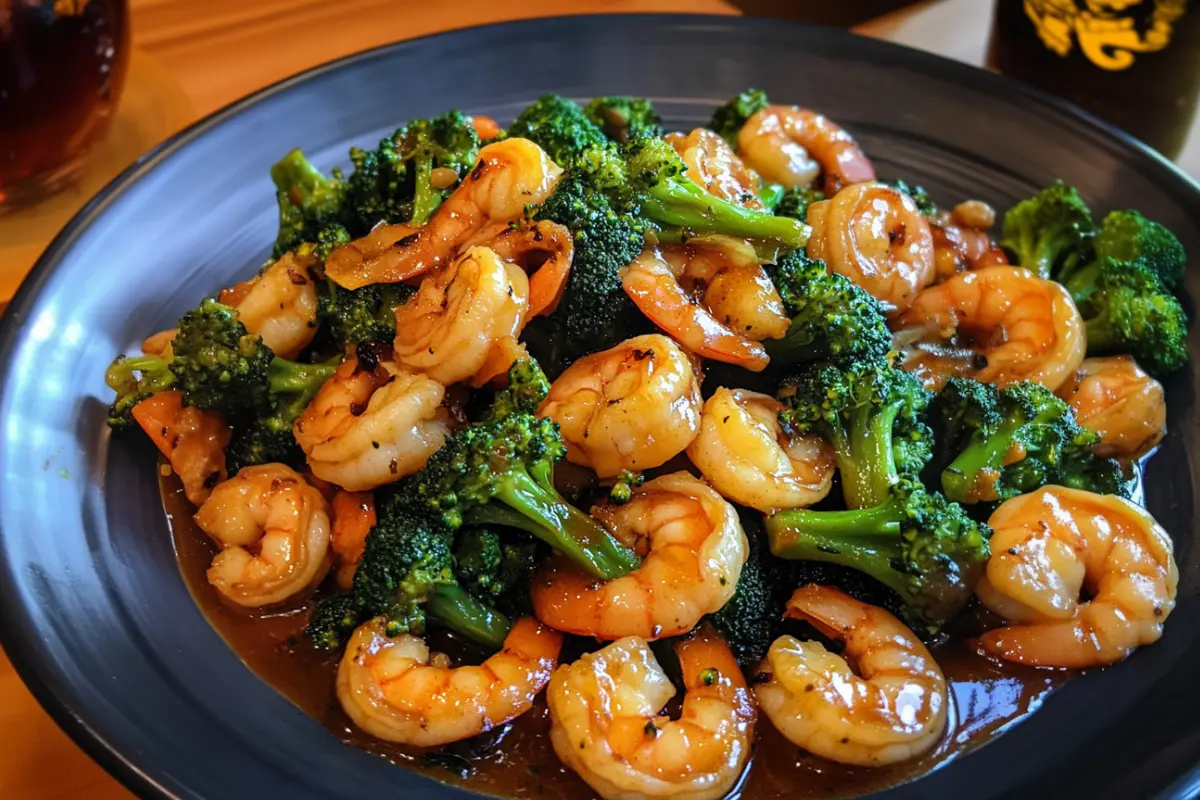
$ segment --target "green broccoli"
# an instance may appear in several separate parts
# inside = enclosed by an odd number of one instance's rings
[[[1030,270],[1044,278],[1050,278],[1061,269],[1069,267],[1087,248],[1096,230],[1090,210],[1076,190],[1059,180],[1035,195],[1016,204],[1006,212],[1003,222],[1003,233],[1000,243],[1013,255],[1014,263]]]
[[[182,390],[185,403],[200,409],[220,412],[236,429],[239,424],[265,418],[280,418],[288,428],[336,367],[334,363],[308,364],[278,358],[258,336],[250,335],[238,318],[236,310],[207,298],[199,308],[185,314],[179,323],[170,369],[175,377],[175,387]]]
[[[1070,273],[1064,284],[1073,297],[1085,324],[1088,355],[1130,353],[1149,373],[1160,377],[1178,370],[1188,362],[1188,318],[1181,304],[1144,261],[1120,261],[1110,258],[1102,258]]]
[[[816,361],[837,361],[881,358],[891,350],[892,340],[883,306],[872,296],[843,276],[828,273],[822,261],[808,258],[802,251],[790,251],[766,269],[792,320],[785,338],[765,342],[773,366],[788,366]]]
[[[808,367],[781,387],[779,397],[785,407],[779,419],[786,430],[803,433],[814,431],[826,437],[834,447],[845,499],[851,509],[862,509],[880,505],[889,499],[891,487],[904,477],[917,475],[931,456],[932,433],[922,420],[931,396],[915,377],[890,365],[882,359],[863,359],[843,367],[824,365]]]
[[[496,423],[513,414],[534,414],[549,392],[550,384],[545,374],[536,360],[527,356],[518,359],[510,367],[507,374],[508,383],[505,388],[497,392],[490,405],[479,421],[485,423]]]
[[[453,530],[465,524],[508,526],[534,535],[595,576],[609,580],[629,572],[640,562],[635,554],[612,537],[596,520],[567,503],[556,490],[553,480],[554,463],[565,456],[565,448],[555,422],[524,413],[514,413],[495,423],[471,425],[448,436],[445,445],[431,456],[425,468],[401,482],[399,491],[414,508],[440,515],[445,525]]]
[[[751,88],[739,94],[715,110],[707,127],[720,135],[736,150],[738,134],[748,119],[756,113],[769,105],[767,95],[763,91]]]
[[[625,96],[606,96],[595,98],[583,108],[584,114],[612,140],[623,143],[636,136],[645,135],[661,136],[663,132],[661,119],[650,100]]]
[[[608,498],[609,502],[615,505],[622,505],[628,502],[632,497],[633,490],[641,486],[645,481],[644,473],[622,470],[618,475],[609,491]]]
[[[509,628],[508,621],[496,611],[475,599],[457,585],[453,572],[454,561],[451,549],[452,532],[426,516],[416,513],[393,494],[386,494],[377,505],[379,522],[371,529],[349,594],[323,599],[310,619],[306,633],[319,646],[334,648],[363,620],[378,616],[387,618],[387,635],[394,636],[404,633],[423,634],[430,616],[445,626],[494,648],[501,646]]]
[[[485,526],[460,529],[454,547],[455,571],[459,584],[476,596],[490,603],[503,605],[510,609],[526,606],[528,586],[536,566],[537,542],[525,533],[513,530],[501,531]]]
[[[1111,211],[1102,221],[1093,243],[1094,254],[1097,260],[1108,258],[1116,261],[1141,262],[1160,279],[1167,289],[1173,290],[1182,282],[1187,266],[1185,250],[1177,237],[1163,225],[1147,219],[1135,211]],[[1068,280],[1070,275],[1060,275],[1059,280]]]
[[[411,297],[416,289],[406,284],[372,284],[353,290],[344,289],[327,278],[318,297],[318,320],[325,331],[341,349],[350,344],[386,341],[392,341],[395,336],[395,309]]]
[[[783,191],[776,205],[767,207],[772,208],[775,215],[792,218],[805,223],[809,206],[826,199],[825,195],[820,189],[788,189]]]
[[[962,507],[906,478],[892,485],[881,503],[867,508],[839,511],[790,510],[772,514],[765,523],[772,553],[781,558],[832,563],[860,570],[898,594],[902,602],[901,616],[917,633],[928,636],[937,633],[969,600],[989,557],[990,528],[973,520]]]
[[[1030,382],[1017,383],[1002,389],[967,379],[951,378],[930,404],[930,417],[934,424],[942,489],[950,500],[961,503],[1002,501],[1049,484],[1073,486],[1111,494],[1128,494],[1119,464],[1112,460],[1096,457],[1092,451],[1100,436],[1077,424],[1071,406],[1043,386]]]
[[[116,430],[135,426],[132,414],[133,407],[153,394],[170,389],[175,379],[167,359],[153,355],[129,356],[122,354],[117,356],[107,369],[105,377],[106,384],[116,395],[108,411],[108,425]]]
[[[552,316],[534,319],[526,329],[526,343],[549,373],[554,374],[584,354],[611,347],[627,338],[650,330],[650,325],[623,289],[619,273],[621,268],[635,259],[644,247],[644,225],[638,220],[614,210],[608,198],[585,169],[575,168],[567,171],[550,197],[536,211],[535,219],[557,222],[572,231],[576,243],[572,267],[562,299]]]
[[[332,176],[326,176],[310,163],[302,151],[294,149],[272,167],[269,173],[276,188],[279,211],[279,228],[272,255],[276,258],[306,242],[316,242],[321,231],[340,222],[346,195],[346,185],[340,173],[335,170]]]
[[[720,610],[709,617],[729,646],[740,666],[750,668],[761,662],[775,636],[787,598],[795,587],[793,563],[772,557],[757,514],[742,513],[742,521],[749,547],[748,555],[732,597]]]
[[[554,162],[565,169],[576,165],[588,150],[601,154],[600,158],[615,162],[619,160],[615,145],[605,134],[601,126],[592,120],[578,104],[571,100],[554,94],[547,94],[540,97],[518,115],[508,130],[509,137],[529,139],[540,146]]]
[[[884,185],[889,185],[912,198],[921,214],[927,217],[933,218],[939,216],[940,210],[923,186],[910,184],[900,179],[893,181],[883,181]]]

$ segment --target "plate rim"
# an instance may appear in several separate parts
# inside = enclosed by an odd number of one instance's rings
[[[1133,136],[1067,100],[1004,75],[974,65],[905,45],[832,27],[781,18],[695,13],[626,12],[553,15],[461,26],[382,44],[333,59],[280,79],[205,115],[151,148],[101,188],[52,239],[23,280],[0,316],[0,377],[6,372],[27,328],[29,309],[41,295],[44,285],[78,237],[101,218],[107,206],[173,154],[205,134],[210,128],[232,119],[261,102],[331,72],[352,68],[356,63],[435,40],[502,28],[568,25],[586,26],[590,20],[617,20],[664,25],[695,23],[750,28],[761,25],[785,26],[837,39],[852,40],[866,61],[880,54],[902,57],[912,67],[947,78],[961,86],[992,95],[1001,94],[1075,118],[1120,151],[1131,152],[1156,169],[1172,183],[1168,193],[1183,205],[1187,199],[1200,211],[1200,181]],[[10,579],[14,571],[4,552],[0,551],[0,592],[0,642],[18,677],[53,721],[90,758],[137,797],[170,800],[181,798],[154,778],[154,764],[139,765],[98,732],[64,700],[38,670],[49,660],[37,643],[37,633]],[[1159,798],[1181,797],[1200,786],[1200,762],[1164,788]],[[5,396],[4,383],[0,380],[0,401]],[[5,536],[0,519],[0,540]]]

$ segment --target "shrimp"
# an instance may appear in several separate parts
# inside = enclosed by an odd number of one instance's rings
[[[709,483],[729,500],[769,513],[778,510],[808,506],[822,499],[829,493],[836,463],[833,448],[818,435],[790,435],[783,432],[777,417],[783,406],[771,396],[745,390],[720,387],[706,402],[702,411],[700,432],[687,449],[688,456]]]
[[[660,713],[677,692],[643,639],[628,636],[555,671],[547,695],[551,723],[550,740],[559,758],[605,800],[634,800],[653,796],[681,800],[715,800],[726,796],[741,777],[751,751],[756,714],[746,682],[727,645],[706,624],[699,632],[675,645],[686,693],[678,720]]]
[[[988,231],[995,222],[995,210],[982,201],[964,201],[956,206],[952,212],[940,214],[931,224],[933,238],[936,281],[941,282],[963,271],[1010,263],[1003,249],[989,237]]]
[[[625,505],[596,507],[592,511],[622,542],[633,547],[644,559],[640,567],[624,576],[601,582],[559,557],[552,558],[534,579],[531,595],[536,616],[545,623],[561,631],[603,639],[631,636],[653,639],[678,635],[691,630],[704,615],[719,611],[731,597],[747,557],[748,544],[735,509],[707,484],[685,472],[661,476],[636,489]]]
[[[765,206],[759,197],[760,181],[747,167],[725,140],[721,136],[706,128],[697,128],[687,135],[677,132],[668,134],[664,137],[674,148],[688,167],[686,174],[688,178],[714,196],[752,210],[764,210]]]
[[[173,343],[178,333],[178,329],[174,328],[156,333],[145,339],[142,344],[142,352],[147,355],[157,355],[169,361],[173,358]]]
[[[544,220],[530,225],[507,229],[484,244],[499,257],[517,264],[529,274],[529,317],[551,314],[557,307],[565,290],[574,255],[574,238],[569,229],[557,223]]]
[[[1108,665],[1120,661],[1141,645],[1153,643],[1161,637],[1164,623],[1175,606],[1178,573],[1170,537],[1145,510],[1119,497],[1049,485],[1001,504],[990,517],[992,555],[975,593],[986,606],[1015,624],[984,634],[979,641],[985,651],[1006,660],[1033,666],[1079,668]]]
[[[1166,403],[1162,385],[1144,372],[1130,355],[1086,359],[1058,390],[1058,394],[1071,405],[1080,424],[1098,433],[1101,441],[1093,449],[1100,457],[1136,458],[1152,450],[1166,435]]]
[[[330,526],[326,501],[319,491],[307,484],[301,476],[283,464],[265,464],[244,468],[233,478],[218,485],[194,516],[197,525],[223,548],[214,558],[207,572],[208,580],[224,597],[241,606],[256,607],[276,604],[319,583],[329,568]]]
[[[236,307],[239,319],[251,334],[258,335],[271,350],[282,358],[293,359],[315,338],[318,297],[317,286],[309,271],[316,262],[313,256],[288,252],[265,269],[261,275],[223,292],[221,301]]]
[[[377,521],[373,495],[368,492],[350,492],[339,489],[334,494],[330,505],[331,527],[331,545],[338,565],[335,574],[338,585],[345,590],[352,588],[354,574],[365,550],[367,536]]]
[[[830,652],[821,643],[782,636],[773,643],[756,679],[754,691],[762,711],[790,742],[819,756],[842,763],[865,766],[880,766],[910,759],[934,747],[946,727],[949,701],[947,683],[941,670],[917,636],[886,610],[863,603],[831,587],[809,584],[798,589],[789,601],[785,617],[807,621],[825,636],[845,643],[841,656]]]
[[[935,276],[934,241],[928,222],[908,195],[892,187],[876,183],[864,183],[848,187],[831,198],[808,206],[807,220],[813,231],[806,248],[809,257],[823,259],[830,270],[844,276],[893,309],[906,309],[914,296],[933,281]]]
[[[520,267],[499,257],[488,247],[476,246],[469,249],[443,271],[424,280],[417,293],[396,310],[395,360],[403,369],[424,375],[445,386],[467,380],[474,386],[481,386],[508,369],[518,352],[517,339],[529,315],[529,280]],[[499,354],[509,354],[507,360]]]
[[[641,471],[662,465],[685,450],[699,430],[701,403],[699,377],[691,359],[677,344],[662,335],[652,334],[634,337],[608,350],[583,357],[570,366],[553,383],[537,414],[558,422],[569,462],[591,468],[601,478],[615,477],[624,470]]]
[[[420,228],[404,225],[379,226],[364,238],[350,242],[332,251],[324,264],[326,273],[336,284],[348,289],[379,283],[396,283],[413,278],[452,260],[462,247],[496,237],[509,222],[522,218],[526,205],[542,203],[554,190],[562,171],[535,143],[521,138],[510,138],[487,145],[479,151],[477,163],[470,173],[436,210],[426,225]]]
[[[408,373],[381,359],[371,348],[359,346],[358,355],[346,359],[323,385],[305,411],[295,421],[292,429],[314,475],[351,491],[370,490],[421,470],[431,454],[441,447],[449,430],[449,413],[441,404],[445,393],[444,386],[426,377]]]
[[[1026,269],[1008,266],[994,266],[959,274],[920,293],[896,322],[899,342],[912,338],[903,366],[917,374],[932,389],[954,374],[1002,386],[1029,379],[1055,391],[1081,364],[1087,346],[1083,321],[1068,292],[1058,283],[1040,278]]]
[[[825,174],[824,190],[831,198],[847,185],[873,181],[876,177],[874,168],[854,139],[845,131],[826,117],[809,109],[784,106],[769,106],[752,115],[738,133],[738,152],[748,165],[769,181],[791,188],[805,188],[812,184],[821,171]]]
[[[762,371],[769,361],[766,350],[759,342],[768,338],[783,338],[790,323],[779,295],[760,265],[752,247],[744,241],[722,237],[707,237],[679,245],[651,246],[621,270],[621,280],[626,292],[640,310],[660,328],[701,357],[738,365],[753,371]]]
[[[385,621],[379,617],[360,626],[352,634],[338,669],[336,691],[340,704],[355,725],[372,736],[391,742],[427,747],[463,740],[490,730],[528,712],[535,698],[550,680],[561,647],[562,635],[526,617],[515,621],[501,649],[479,665],[450,668],[447,656],[431,652],[423,639],[409,634],[387,637]]]
[[[213,487],[226,478],[226,464],[225,451],[233,433],[218,414],[184,406],[182,393],[177,391],[165,391],[156,393],[136,404],[131,411],[132,416],[168,460],[173,471],[179,476],[188,500],[198,506],[208,498]]]

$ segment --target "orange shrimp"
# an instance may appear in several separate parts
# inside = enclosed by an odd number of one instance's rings
[[[748,165],[769,181],[793,188],[809,187],[820,170],[825,174],[825,194],[831,197],[847,185],[873,181],[876,177],[874,168],[857,143],[847,132],[826,117],[811,110],[792,106],[771,106],[761,110],[749,118],[738,134],[738,152]]]
[[[553,313],[562,297],[570,274],[574,253],[574,238],[569,229],[562,225],[544,220],[533,224],[507,229],[496,237],[482,244],[501,258],[517,264],[529,274],[529,318]]]
[[[231,438],[231,431],[219,414],[184,406],[182,391],[165,391],[154,394],[135,405],[131,412],[133,417],[169,461],[173,470],[179,475],[187,497],[192,504],[200,505],[208,498],[213,487],[226,478],[225,450]]]
[[[365,549],[367,536],[377,521],[373,494],[369,492],[351,492],[339,489],[334,495],[330,505],[331,527],[331,546],[338,563],[335,575],[338,585],[347,590],[352,586],[354,574]]]

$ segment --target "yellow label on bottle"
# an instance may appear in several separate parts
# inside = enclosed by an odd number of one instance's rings
[[[1100,68],[1113,71],[1127,69],[1135,62],[1135,54],[1158,52],[1169,44],[1175,24],[1186,12],[1187,0],[1150,0],[1155,5],[1143,32],[1139,29],[1133,16],[1123,15],[1130,9],[1144,4],[1148,0],[1085,0],[1082,8],[1073,0],[1024,0],[1025,13],[1033,22],[1043,43],[1061,57],[1068,56],[1077,42],[1082,54]]]

